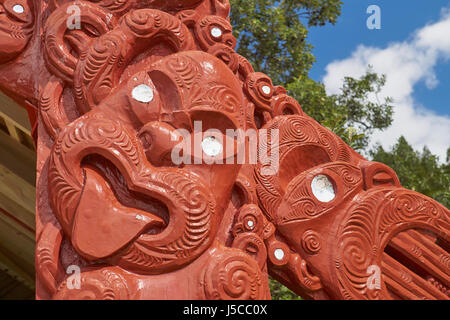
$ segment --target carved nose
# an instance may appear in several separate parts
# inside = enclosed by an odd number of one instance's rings
[[[386,187],[393,186],[400,187],[401,185],[399,180],[396,174],[393,169],[384,164],[376,162],[365,161],[361,164],[361,168],[363,173],[364,185],[364,189],[367,190],[377,187]]]
[[[142,142],[147,158],[153,166],[174,166],[174,163],[171,159],[171,154],[175,147],[183,140],[183,136],[174,128],[168,124],[161,122],[149,122],[139,131],[139,136]]]

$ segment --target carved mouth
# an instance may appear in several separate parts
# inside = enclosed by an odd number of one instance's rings
[[[343,281],[343,287],[347,292],[351,291],[356,296],[364,296],[373,299],[444,300],[449,298],[449,284],[450,264],[448,228],[449,214],[447,209],[435,201],[415,192],[398,187],[372,189],[355,201],[338,232],[338,247],[335,258],[342,262],[343,268],[338,267],[338,275]],[[360,289],[361,283],[366,281],[364,291]]]
[[[153,214],[165,223],[161,225],[153,225],[149,227],[143,232],[139,234],[136,238],[144,234],[153,235],[161,233],[169,223],[169,211],[166,205],[162,202],[154,198],[129,190],[126,183],[125,179],[119,170],[109,160],[97,155],[90,155],[84,159],[83,164],[84,166],[88,166],[100,174],[105,180],[111,188],[116,198],[122,205],[131,209],[141,210]]]
[[[428,299],[443,299],[450,298],[450,289],[448,286],[448,275],[450,264],[450,258],[449,254],[450,244],[444,239],[432,232],[425,230],[407,230],[396,235],[389,243],[384,251],[382,262],[383,273],[388,292],[393,299],[406,298],[420,299],[424,297]],[[427,288],[427,290],[420,290],[423,288]]]

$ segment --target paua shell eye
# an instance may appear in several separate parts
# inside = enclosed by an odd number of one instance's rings
[[[152,88],[145,84],[140,84],[135,87],[132,91],[132,98],[136,100],[143,103],[148,103],[152,101],[154,97],[154,92]]]
[[[9,17],[20,22],[21,22],[25,23],[29,21],[29,8],[27,2],[23,0],[8,0],[4,2],[3,6],[8,16]]]
[[[331,202],[336,196],[335,189],[332,182],[330,180],[326,175],[319,175],[315,177],[314,178],[311,183],[311,188],[314,195],[319,201],[324,202]]]

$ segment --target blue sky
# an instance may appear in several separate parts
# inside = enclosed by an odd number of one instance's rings
[[[385,132],[376,134],[373,142],[380,142],[387,148],[393,144],[400,134],[404,135],[417,150],[426,145],[435,153],[441,156],[441,160],[445,160],[445,151],[450,145],[450,0],[344,0],[342,13],[336,25],[311,28],[308,41],[315,47],[313,52],[318,59],[310,73],[311,78],[324,82],[329,93],[336,93],[345,75],[357,77],[363,74],[368,63],[372,64],[377,72],[386,74],[388,78],[387,87],[381,96],[392,96],[396,102],[395,107],[396,114],[393,126]],[[365,12],[370,5],[378,5],[381,10],[381,30],[369,30],[365,24],[369,15]]]

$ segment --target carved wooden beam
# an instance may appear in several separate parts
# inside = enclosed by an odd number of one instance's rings
[[[36,197],[35,178],[36,174],[35,169],[36,157],[35,152],[31,150],[4,132],[0,132],[0,184],[0,268],[15,279],[23,283],[29,288],[34,290],[35,286],[34,265],[35,233],[35,213]],[[15,123],[12,130],[17,130]]]
[[[19,34],[0,32],[0,89],[31,111],[37,106],[37,167],[36,262],[38,299],[269,299],[268,273],[307,299],[448,299],[450,211],[429,198],[401,187],[395,172],[381,164],[368,161],[354,151],[335,135],[304,113],[300,105],[266,75],[256,72],[247,60],[235,52],[236,43],[229,20],[229,3],[225,0],[174,0],[86,1],[52,0],[33,5],[31,1],[19,0],[3,5],[6,14],[1,16]]]
[[[4,120],[2,121],[8,122],[14,127],[15,131],[20,130],[31,137],[31,134],[32,126],[31,126],[27,111],[16,103],[10,98],[4,94],[5,93],[0,92],[0,117]]]

